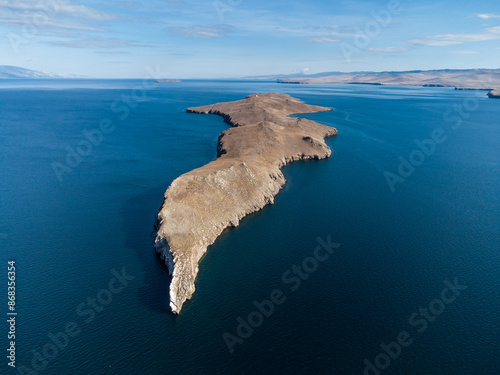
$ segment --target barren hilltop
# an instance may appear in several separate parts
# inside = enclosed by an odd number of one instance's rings
[[[288,117],[292,114],[334,110],[330,108],[304,104],[300,100],[284,94],[270,93],[251,95],[242,100],[188,109],[188,113],[221,115],[232,127],[220,134],[217,149],[217,159],[202,167],[189,172],[175,179],[165,193],[163,203],[157,215],[155,226],[156,231],[155,248],[167,265],[172,276],[170,287],[170,305],[174,313],[179,313],[184,302],[192,296],[195,290],[195,281],[198,271],[198,263],[208,248],[227,227],[237,226],[242,218],[273,202],[285,180],[280,168],[290,162],[306,159],[321,159],[329,157],[333,151],[324,143],[324,138],[337,135],[336,129],[305,119]]]

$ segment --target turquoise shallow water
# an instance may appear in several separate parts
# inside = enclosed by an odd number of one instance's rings
[[[462,374],[498,375],[500,366],[500,252],[500,227],[499,103],[476,93],[440,88],[376,87],[356,85],[281,85],[270,82],[189,81],[158,86],[143,92],[140,80],[106,81],[0,81],[0,260],[16,259],[18,283],[17,365],[40,366],[39,374],[358,374],[369,373],[423,375]],[[153,250],[152,226],[164,192],[174,178],[215,158],[217,135],[228,126],[218,117],[184,113],[187,107],[240,99],[253,92],[286,92],[311,104],[335,107],[335,111],[302,116],[338,128],[340,135],[327,141],[335,153],[329,160],[297,162],[283,169],[287,182],[274,204],[242,220],[239,227],[225,231],[202,260],[194,298],[186,303],[179,317],[171,315],[168,308],[168,272]],[[231,355],[222,336],[226,332],[237,336],[238,318],[246,319],[256,308],[253,302],[267,300],[274,289],[281,290],[285,299],[251,334],[235,345]],[[320,262],[295,291],[292,283],[283,283],[282,275],[314,254],[318,237],[328,239],[340,245],[327,260]],[[86,138],[83,132],[98,128],[103,119],[107,133],[89,149],[80,148],[86,155],[56,176],[53,163],[67,164],[66,157]],[[407,161],[412,154],[415,165],[391,189],[383,173],[396,173],[402,156]],[[50,333],[57,336],[72,321],[80,331],[52,353]],[[408,344],[388,356],[379,345],[394,342],[406,331]],[[420,155],[415,141],[427,140],[440,128],[439,142]],[[454,279],[467,289],[444,295],[450,303],[443,303],[442,290]],[[109,281],[124,269],[131,279],[110,286]],[[418,309],[422,307],[432,312],[425,318]],[[7,347],[6,334],[0,340]]]

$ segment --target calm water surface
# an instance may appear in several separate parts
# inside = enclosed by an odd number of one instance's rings
[[[382,366],[384,374],[435,375],[500,375],[500,195],[500,126],[500,102],[472,92],[440,88],[378,87],[355,85],[281,85],[270,82],[191,81],[159,85],[142,92],[140,80],[74,80],[50,81],[0,80],[0,259],[4,267],[11,258],[17,263],[17,365],[44,367],[39,374],[363,374],[368,362]],[[326,141],[335,153],[329,160],[297,162],[283,169],[287,182],[273,205],[244,219],[239,227],[225,231],[201,262],[194,298],[186,303],[179,317],[169,313],[167,269],[153,252],[153,222],[166,188],[177,176],[215,159],[217,135],[228,126],[218,117],[184,113],[187,107],[241,99],[250,93],[282,91],[314,105],[334,106],[337,111],[302,116],[339,129],[338,137]],[[230,353],[223,339],[224,332],[237,335],[238,317],[246,319],[256,308],[253,302],[267,300],[274,289],[281,289],[286,300]],[[331,257],[317,265],[295,291],[281,276],[315,252],[318,237],[327,240],[340,244]],[[64,330],[68,323],[76,323],[79,332],[53,354],[50,337]],[[390,188],[386,179],[387,171],[396,174],[400,163],[412,154],[416,165]],[[409,344],[390,359],[379,345],[394,342],[406,331]],[[446,295],[448,304],[439,301],[446,282],[455,280],[468,288]],[[438,128],[440,142],[419,155],[416,142],[429,139]],[[107,292],[115,272],[131,275],[121,284],[110,285],[116,293]],[[84,149],[86,135],[94,134],[92,149]],[[102,138],[91,132],[102,124],[107,132]],[[453,112],[456,105],[464,106],[459,117]],[[2,373],[14,373],[2,362]],[[430,307],[427,318],[417,314]],[[54,357],[43,363],[38,355]],[[6,333],[0,341],[7,348]],[[74,156],[77,149],[86,157]]]

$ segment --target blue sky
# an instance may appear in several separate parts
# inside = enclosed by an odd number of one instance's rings
[[[314,73],[329,71],[402,70],[456,68],[500,68],[500,0],[488,0],[473,2],[466,0],[369,0],[359,1],[311,0],[307,1],[283,0],[155,0],[139,2],[102,0],[0,0],[0,35],[1,65],[15,65],[31,69],[107,78],[143,78],[147,73],[147,67],[159,68],[166,78],[223,78],[273,74]]]

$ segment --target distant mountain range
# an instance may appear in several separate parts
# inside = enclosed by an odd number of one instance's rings
[[[0,79],[39,79],[62,78],[88,78],[84,76],[73,75],[69,74],[54,73],[42,71],[37,71],[23,68],[15,66],[0,65]]]

